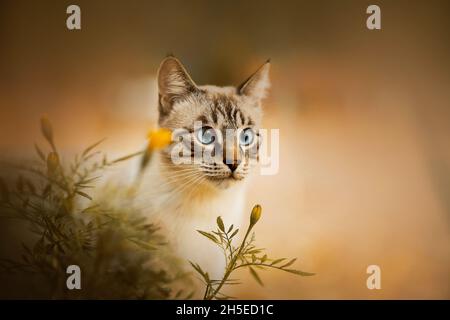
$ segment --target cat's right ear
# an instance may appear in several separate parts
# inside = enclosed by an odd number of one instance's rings
[[[176,101],[182,99],[188,94],[196,91],[197,87],[180,61],[173,56],[169,56],[163,60],[159,68],[158,73],[159,101],[159,107],[160,117],[168,114]]]

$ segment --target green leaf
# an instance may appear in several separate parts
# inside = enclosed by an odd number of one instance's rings
[[[265,254],[261,259],[261,263],[264,263],[267,259],[267,255]]]
[[[156,248],[148,243],[143,241],[127,238],[129,239],[126,239],[133,243],[146,250],[156,250]]]
[[[215,298],[218,300],[222,300],[237,299],[236,297],[230,296],[222,293],[218,293],[218,294]]]
[[[100,176],[95,176],[97,177],[90,178],[79,182],[75,184],[76,186],[81,185],[88,184],[102,177]]]
[[[283,269],[283,271],[284,271],[298,275],[303,276],[312,276],[316,274],[314,273],[304,272],[302,271],[291,269]]]
[[[101,207],[97,204],[96,205],[90,206],[86,208],[81,211],[83,213],[87,213],[93,211],[93,210],[99,208],[97,207]]]
[[[257,282],[262,286],[264,286],[264,285],[261,279],[255,270],[251,267],[249,267],[249,269],[250,273]]]
[[[280,258],[282,259],[277,259],[272,262],[271,265],[275,265],[287,259],[285,258]]]
[[[85,188],[90,189],[95,188],[95,186],[89,185],[84,185],[80,184],[76,186],[81,189],[87,189]]]
[[[235,229],[235,231],[231,234],[230,239],[232,239],[239,231],[239,229]]]
[[[87,161],[96,156],[102,153],[99,151],[96,152],[94,152],[85,156],[84,155],[84,159],[83,157],[84,161]]]
[[[204,274],[204,273],[202,269],[198,265],[193,263],[194,262],[189,261],[189,262],[194,269],[201,275],[202,275],[203,278]]]
[[[225,282],[226,285],[235,285],[242,284],[242,282],[241,282],[237,279],[227,279]],[[220,282],[220,280],[215,280],[218,282]]]
[[[220,242],[223,243],[224,239],[223,233],[219,232],[212,231],[212,233],[216,235],[220,238]]]
[[[81,191],[76,191],[77,194],[86,198],[90,200],[93,200],[92,197],[85,193]]]
[[[202,276],[205,281],[206,284],[209,284],[210,282],[209,276],[208,273],[204,272],[198,264],[194,264],[193,262],[189,261],[189,262],[194,269]]]
[[[227,231],[227,234],[231,232],[233,229],[234,225],[232,224]]]
[[[85,157],[88,153],[99,145],[107,139],[105,138],[102,139],[96,142],[88,147],[83,151],[82,156]]]
[[[223,221],[221,217],[219,215],[217,218],[217,224],[219,228],[222,232],[225,232],[225,229]]]
[[[281,266],[281,268],[284,268],[289,266],[293,264],[297,259],[298,258],[295,258],[291,260],[287,263]]]
[[[196,231],[198,232],[209,239],[218,244],[219,242],[218,240],[213,234],[199,230]]]
[[[112,161],[112,163],[116,163],[120,162],[125,161],[132,158],[143,154],[143,151],[140,151],[138,152],[121,157],[116,159]]]

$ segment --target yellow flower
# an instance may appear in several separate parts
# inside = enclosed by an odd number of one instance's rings
[[[151,130],[148,135],[149,142],[149,146],[148,147],[150,151],[161,149],[162,149],[169,145],[172,141],[172,133],[169,129],[161,128],[156,130]]]

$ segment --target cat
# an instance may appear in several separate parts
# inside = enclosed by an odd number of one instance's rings
[[[213,155],[192,163],[176,164],[173,160],[173,149],[169,148],[160,151],[155,154],[142,180],[146,191],[142,195],[147,198],[149,215],[161,223],[165,229],[167,237],[179,257],[199,264],[214,279],[220,279],[224,271],[225,264],[223,254],[219,248],[198,233],[197,230],[209,231],[215,229],[217,216],[221,216],[227,225],[233,224],[245,230],[247,221],[242,219],[250,215],[243,212],[245,201],[245,190],[251,170],[257,157],[257,150],[260,142],[258,132],[261,124],[262,112],[261,102],[265,96],[269,85],[270,60],[263,64],[260,68],[238,87],[223,87],[195,84],[185,68],[177,58],[170,56],[162,61],[158,71],[159,111],[158,126],[174,131],[182,128],[189,141],[184,147],[204,152],[214,147]],[[225,134],[228,128],[232,134]]]

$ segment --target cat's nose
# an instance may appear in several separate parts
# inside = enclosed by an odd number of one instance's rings
[[[238,160],[228,161],[225,159],[224,160],[224,164],[229,168],[232,173],[237,169],[241,161],[242,160]]]

